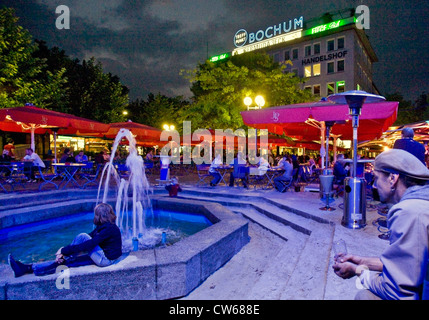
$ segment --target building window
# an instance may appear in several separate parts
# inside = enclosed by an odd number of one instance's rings
[[[290,57],[290,51],[288,50],[289,51],[285,51],[284,56],[284,60],[286,60],[284,61],[291,60]]]
[[[305,85],[304,90],[311,92],[312,90],[312,86],[306,86]]]
[[[305,66],[304,71],[304,77],[311,77],[312,73],[311,68],[312,70],[311,65],[307,66]]]
[[[335,94],[335,83],[327,83],[327,96],[334,94]]]
[[[311,45],[307,45],[309,46],[305,46],[305,56],[311,56]]]
[[[343,72],[345,69],[345,60],[338,60],[337,63],[337,72]]]
[[[333,38],[332,40],[328,40],[327,43],[327,51],[334,51],[335,49],[335,41]]]
[[[343,37],[341,37],[337,39],[337,49],[343,49],[345,46],[345,38]]]
[[[298,59],[298,48],[294,49],[292,51],[292,59],[294,60]]]
[[[330,74],[331,74],[335,72],[334,67],[334,62],[329,62],[327,65],[327,73]]]
[[[321,65],[320,63],[318,64],[314,64],[313,67],[313,76],[320,76],[321,72]]]
[[[320,85],[314,85],[313,88],[313,94],[316,96],[320,96]]]
[[[273,56],[274,61],[278,63],[280,62],[280,53],[275,53]]]
[[[337,89],[337,93],[341,93],[345,92],[345,81],[339,81],[336,83]]]
[[[295,74],[297,77],[298,75],[298,69],[296,68],[292,69],[291,72]]]
[[[317,44],[314,44],[313,48],[314,54],[320,54],[320,43],[315,43]]]

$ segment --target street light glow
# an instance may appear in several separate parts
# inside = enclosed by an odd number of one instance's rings
[[[252,103],[253,102],[252,99],[253,98],[247,97],[245,98],[244,99],[244,103],[248,108]]]
[[[255,102],[259,107],[259,108],[263,107],[265,105],[265,101],[263,97],[259,95],[255,98]]]

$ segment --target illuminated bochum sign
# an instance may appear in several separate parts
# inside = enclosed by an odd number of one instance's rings
[[[250,44],[274,37],[282,34],[290,32],[292,29],[292,20],[289,20],[289,22],[284,22],[277,25],[271,26],[264,30],[260,30],[254,33],[249,33],[245,30],[241,29],[235,34],[234,39],[234,45],[239,48],[247,44]],[[293,25],[293,29],[295,30],[299,28],[303,29],[304,19],[302,15],[299,19],[294,18]]]

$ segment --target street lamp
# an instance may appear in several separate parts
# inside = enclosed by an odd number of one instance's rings
[[[166,124],[163,126],[163,129],[167,131],[171,131],[175,130],[175,126],[174,125],[170,125]]]
[[[260,110],[265,104],[265,99],[260,95],[259,95],[255,97],[255,101],[256,105],[255,107],[251,107],[252,103],[253,103],[252,98],[248,96],[244,98],[244,103],[247,107],[247,109],[248,111],[252,109],[255,110]],[[257,153],[257,149],[258,151],[257,144],[257,137],[258,135],[257,128],[255,128],[255,161],[256,163]]]
[[[265,104],[265,99],[260,95],[259,95],[255,98],[255,102],[257,106],[253,107],[251,107],[251,106],[253,102],[252,98],[248,97],[244,98],[244,103],[247,107],[247,110],[256,109],[254,110],[261,109]]]

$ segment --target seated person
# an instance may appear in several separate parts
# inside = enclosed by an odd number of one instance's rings
[[[394,144],[393,149],[401,149],[411,153],[412,154],[419,159],[422,163],[426,165],[425,158],[425,146],[422,144],[414,140],[414,132],[412,128],[407,127],[402,130],[401,137],[401,139],[397,139]]]
[[[24,162],[32,162],[33,165],[29,167],[25,166],[24,169],[24,174],[27,176],[28,182],[36,182],[35,175],[34,176],[35,169],[34,171],[34,166],[38,166],[42,168],[46,167],[44,163],[37,153],[35,153],[31,148],[27,148],[26,151],[26,155],[23,159]]]
[[[293,168],[292,161],[290,157],[286,155],[285,154],[281,160],[280,160],[278,164],[274,169],[284,169],[285,171],[282,175],[275,178],[274,179],[275,188],[279,191],[282,191],[283,187],[282,181],[284,181],[288,183],[294,178],[292,176],[293,172]]]
[[[2,154],[0,157],[0,164],[4,165],[8,165],[11,163],[12,159],[13,158],[9,155],[9,151],[6,149],[4,149]],[[11,173],[11,169],[10,171],[8,167],[0,167],[0,174],[4,174],[4,177],[9,177]],[[9,179],[7,182],[11,182]]]
[[[75,158],[73,157],[73,153],[71,152],[69,148],[64,149],[64,152],[60,159],[60,163],[63,163],[76,162]]]
[[[179,191],[180,193],[182,190],[178,182],[178,178],[179,177],[175,176],[171,179],[171,183],[164,188],[169,192],[169,196],[172,197],[177,197]]]
[[[238,152],[236,157],[231,164],[233,164],[234,168],[233,172],[230,173],[230,177],[229,186],[232,187],[234,186],[234,182],[235,178],[237,178],[241,179],[244,188],[247,188],[247,175],[244,173],[240,173],[239,171],[239,167],[241,166],[245,166],[247,162],[246,161],[242,156],[242,152]]]
[[[76,154],[75,161],[75,162],[79,163],[88,162],[88,157],[85,155],[83,150],[82,150],[80,151],[79,152],[77,156]],[[67,160],[66,162],[68,162]]]
[[[88,234],[84,233],[77,235],[70,245],[60,248],[56,254],[56,260],[31,264],[24,264],[14,259],[10,253],[8,257],[9,264],[14,273],[15,277],[19,277],[25,274],[29,274],[33,273],[37,276],[41,276],[56,273],[56,268],[60,265],[65,265],[69,267],[75,267],[81,265],[95,264],[100,267],[105,267],[114,264],[122,256],[122,246],[121,233],[116,224],[116,216],[111,206],[104,203],[99,203],[94,210],[94,223],[96,228]],[[88,253],[80,256],[77,255],[83,251]]]
[[[216,186],[219,182],[221,179],[221,174],[215,169],[222,165],[221,155],[219,153],[213,161],[209,169],[209,174],[213,176],[213,178],[210,183],[210,186]]]
[[[333,172],[333,174],[335,177],[334,183],[339,184],[343,184],[346,177],[347,177],[349,170],[349,166],[345,164],[344,154],[338,154],[337,156],[337,160],[334,165]]]

